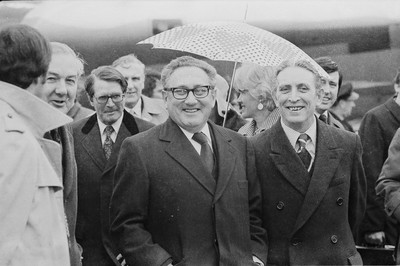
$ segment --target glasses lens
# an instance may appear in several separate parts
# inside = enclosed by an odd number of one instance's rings
[[[122,95],[112,95],[111,97],[113,102],[117,103],[122,101],[123,98]]]
[[[209,91],[209,88],[204,86],[200,87],[198,87],[193,90],[193,92],[195,96],[195,97],[199,98],[203,98],[207,96]]]
[[[173,96],[177,99],[185,99],[187,97],[188,93],[188,89],[181,87],[177,87],[179,88],[175,88],[171,91],[173,92]]]
[[[99,96],[98,98],[97,96],[97,101],[102,104],[106,103],[108,99],[108,96]]]

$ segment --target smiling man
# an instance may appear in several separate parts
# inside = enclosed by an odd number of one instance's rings
[[[126,140],[122,146],[114,178],[115,185],[111,202],[111,232],[129,266],[144,265],[175,265],[208,266],[227,265],[231,266],[263,264],[266,259],[265,232],[261,227],[260,213],[261,209],[259,185],[255,175],[254,157],[253,150],[246,138],[231,130],[216,125],[208,120],[215,101],[216,69],[205,62],[185,55],[172,61],[162,70],[163,95],[170,117],[166,122],[151,129],[144,134],[139,134]]]
[[[353,234],[362,218],[365,208],[366,183],[361,160],[361,144],[358,135],[328,125],[317,119],[314,113],[315,107],[320,100],[321,81],[316,70],[306,61],[290,62],[286,61],[279,66],[277,72],[277,86],[272,94],[281,112],[281,119],[274,126],[251,139],[255,148],[256,168],[262,190],[263,208],[263,224],[268,236],[268,265],[362,265],[362,260],[354,244]]]
[[[126,110],[133,115],[147,121],[149,121],[155,124],[159,124],[163,122],[168,118],[168,114],[164,107],[162,100],[150,98],[142,94],[142,89],[143,91],[145,80],[145,66],[134,54],[131,54],[120,57],[111,64],[123,75],[126,80],[128,85],[126,93],[125,106]]]
[[[332,107],[336,100],[341,86],[342,80],[342,76],[339,70],[338,64],[329,57],[319,57],[314,60],[327,72],[329,76],[329,80],[323,79],[321,80],[322,82],[321,98],[316,107],[316,114],[319,119],[327,124],[332,125],[338,128],[345,129],[341,122],[336,119],[328,110]]]

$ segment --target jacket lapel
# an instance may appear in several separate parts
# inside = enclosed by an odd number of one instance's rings
[[[214,195],[216,184],[215,180],[211,175],[200,162],[200,158],[198,154],[192,145],[186,137],[180,128],[169,118],[162,126],[160,137],[161,140],[170,142],[166,147],[165,151],[181,165],[212,195]]]
[[[309,178],[308,176],[309,174],[303,165],[299,157],[290,143],[282,127],[280,122],[279,122],[274,124],[274,126],[270,129],[272,130],[271,135],[275,136],[274,141],[271,142],[271,152],[270,156],[278,169],[286,180],[297,190],[302,194],[306,195],[308,183],[307,181]]]
[[[214,198],[214,203],[218,201],[218,200],[222,195],[226,187],[229,182],[236,164],[235,149],[230,145],[231,139],[218,129],[213,123],[209,123],[211,131],[214,135],[215,143],[214,145],[216,149],[213,154],[216,154],[216,160],[218,164],[218,177],[216,190]]]
[[[99,169],[103,170],[107,162],[102,148],[101,137],[100,131],[97,122],[97,115],[95,114],[89,118],[87,122],[82,128],[83,137],[82,138],[82,147],[88,154],[99,168]]]
[[[327,190],[341,159],[343,155],[343,149],[337,147],[337,145],[330,130],[329,126],[320,121],[317,120],[317,136],[316,157],[314,163],[314,170],[308,189],[306,196],[304,200],[293,232],[294,232],[301,228],[319,205],[327,191]]]

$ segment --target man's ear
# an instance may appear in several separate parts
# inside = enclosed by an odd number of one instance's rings
[[[89,96],[87,93],[87,96],[91,106],[94,107],[94,105],[93,100],[94,96]]]

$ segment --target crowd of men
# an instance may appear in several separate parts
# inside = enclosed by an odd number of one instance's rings
[[[189,56],[177,57],[164,67],[161,74],[162,100],[142,95],[146,67],[133,53],[117,59],[109,65],[96,68],[85,78],[83,86],[93,110],[82,106],[77,99],[78,84],[84,73],[84,61],[67,44],[47,41],[37,30],[25,25],[11,25],[0,29],[0,265],[86,265],[90,266],[135,265],[208,265],[361,265],[363,261],[355,245],[396,245],[400,212],[400,100],[395,96],[383,105],[369,111],[362,120],[359,134],[345,121],[359,96],[350,84],[341,85],[342,77],[337,64],[326,56],[315,60],[330,76],[322,77],[308,61],[285,61],[276,68],[272,96],[280,117],[271,127],[250,138],[236,132],[242,120],[230,123],[234,128],[220,126],[225,111],[219,111],[217,104],[224,106],[218,98],[226,83],[213,66],[206,62]],[[228,112],[233,120],[242,118],[231,108]]]

